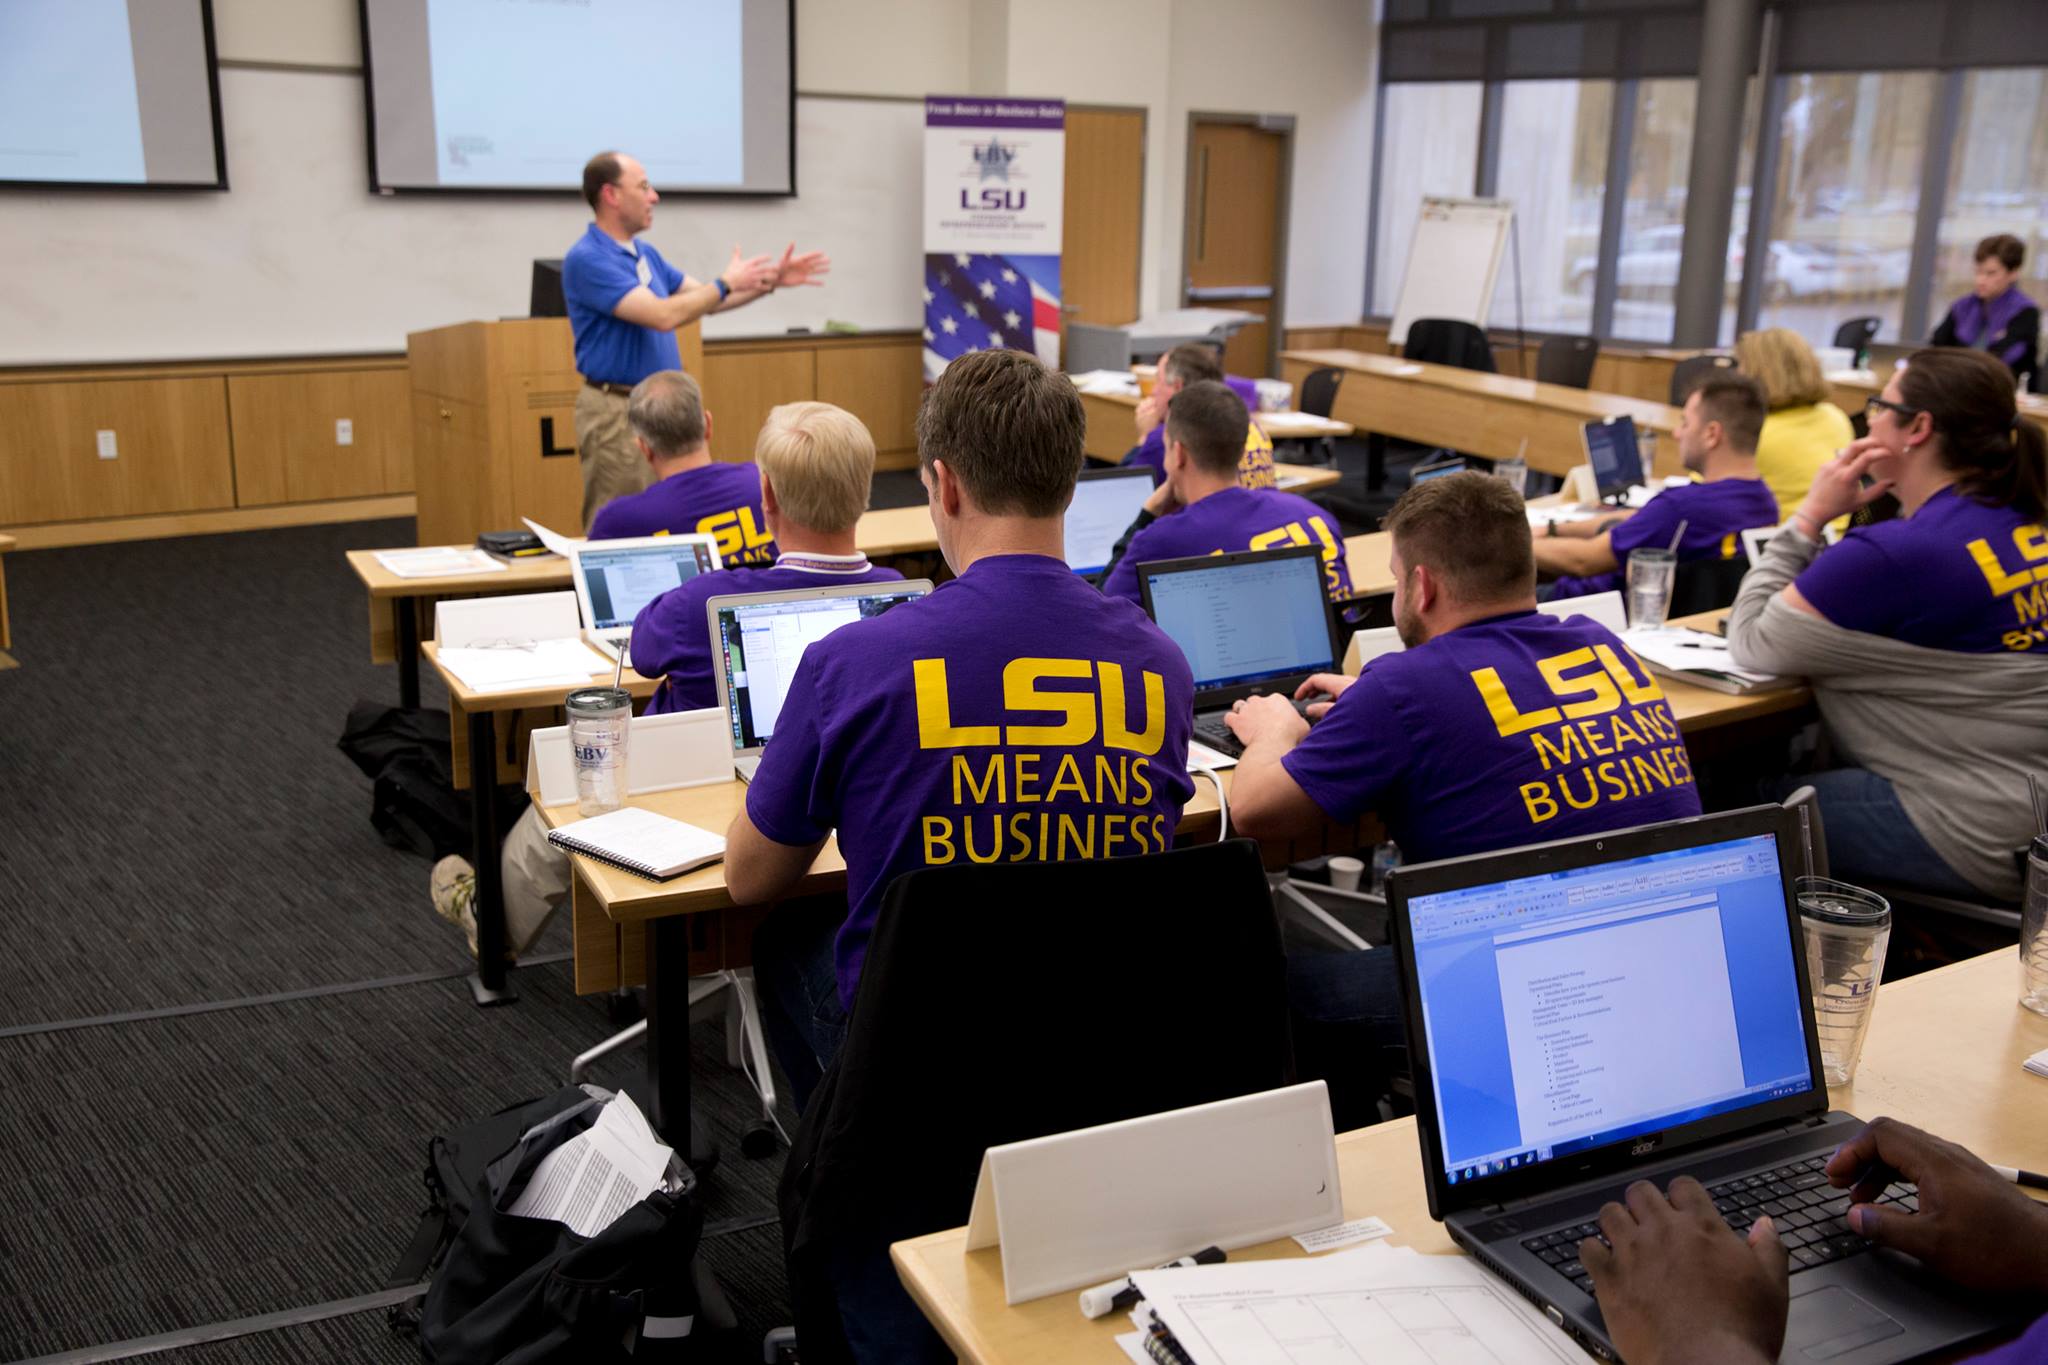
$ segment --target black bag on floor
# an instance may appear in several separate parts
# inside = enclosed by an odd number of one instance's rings
[[[558,1223],[506,1214],[545,1155],[592,1125],[608,1091],[574,1085],[429,1142],[425,1180],[432,1203],[388,1284],[395,1289],[433,1275],[424,1302],[391,1312],[393,1330],[416,1336],[424,1359],[437,1362],[617,1362],[709,1359],[736,1334],[735,1319],[717,1284],[695,1258],[703,1222],[694,1177],[678,1157],[671,1162],[670,1182],[589,1239]]]
[[[388,846],[434,858],[471,852],[472,836],[469,803],[453,786],[450,719],[444,710],[392,707],[360,700],[350,710],[338,747],[374,782],[371,821]]]

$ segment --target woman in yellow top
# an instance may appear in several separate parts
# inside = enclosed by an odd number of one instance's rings
[[[1768,486],[1782,510],[1796,508],[1805,497],[1817,472],[1855,439],[1849,417],[1828,399],[1828,390],[1814,352],[1800,335],[1782,327],[1745,333],[1737,342],[1736,357],[1740,371],[1756,379],[1765,388],[1768,410],[1756,451],[1758,475]]]

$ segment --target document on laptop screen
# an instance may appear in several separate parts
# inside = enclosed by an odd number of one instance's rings
[[[1433,1089],[1447,1172],[1454,1184],[1809,1089],[1810,1080],[1800,997],[1774,839],[1760,836],[1409,900]]]
[[[1158,574],[1151,578],[1151,603],[1156,624],[1180,646],[1189,663],[1197,692],[1270,677],[1332,667],[1321,563],[1313,556],[1292,556]]]

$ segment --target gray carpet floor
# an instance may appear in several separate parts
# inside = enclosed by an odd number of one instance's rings
[[[409,520],[14,554],[7,563],[18,669],[0,672],[0,905],[8,949],[0,958],[0,1152],[0,1359],[36,1356],[366,1294],[379,1288],[418,1216],[426,1138],[563,1084],[571,1056],[613,1032],[602,1002],[575,997],[566,961],[521,969],[519,1005],[482,1012],[468,1002],[462,939],[430,912],[426,860],[385,847],[368,824],[369,784],[333,745],[356,697],[395,700],[396,671],[368,663],[364,596],[341,558],[344,548],[411,544]],[[781,1157],[749,1162],[736,1148],[755,1101],[712,1024],[696,1030],[698,1110],[725,1147],[705,1200],[714,1231],[704,1246],[752,1336],[788,1317],[776,1227],[744,1225],[769,1216]],[[192,1361],[416,1360],[371,1314],[157,1356]],[[438,978],[313,999],[52,1031],[37,1025],[428,973]],[[595,1076],[608,1086],[636,1081],[645,1053],[627,1049]],[[567,952],[561,916],[529,956]]]

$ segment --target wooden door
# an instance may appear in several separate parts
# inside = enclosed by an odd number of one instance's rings
[[[1188,305],[1245,310],[1271,319],[1279,286],[1288,134],[1241,122],[1206,122],[1198,117],[1192,126],[1189,146],[1188,197],[1183,298]],[[1233,336],[1224,353],[1225,368],[1231,373],[1253,377],[1273,375],[1275,331],[1270,321],[1245,326]]]
[[[1070,108],[1066,117],[1062,273],[1062,310],[1066,320],[1109,326],[1128,324],[1139,315],[1139,275],[1141,250],[1146,114],[1143,109]]]

